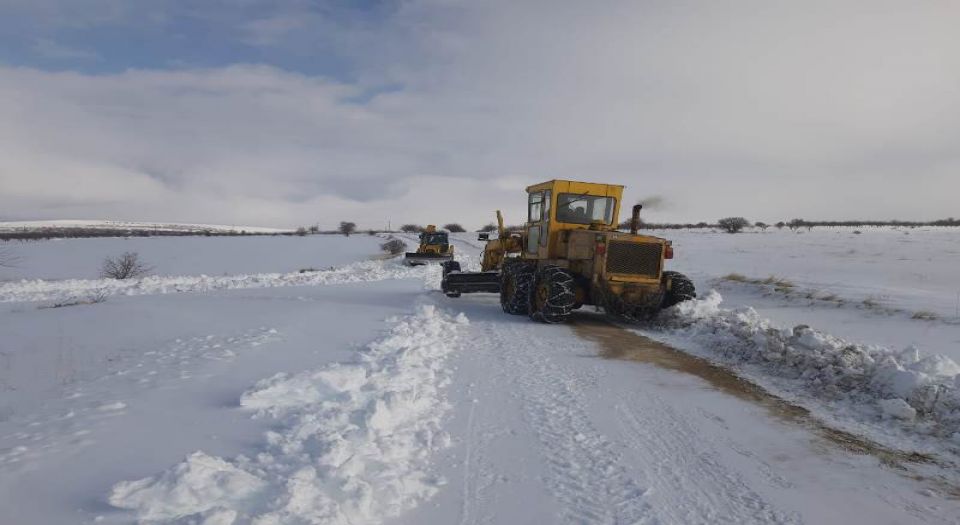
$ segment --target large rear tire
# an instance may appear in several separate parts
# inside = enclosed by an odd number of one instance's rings
[[[565,269],[555,266],[546,266],[538,272],[531,297],[529,316],[534,320],[550,324],[561,323],[567,320],[576,303],[575,282],[573,275]]]
[[[682,274],[677,272],[665,271],[663,274],[663,279],[670,284],[669,288],[665,294],[661,308],[668,308],[681,302],[694,299],[697,297],[694,284],[689,278]]]
[[[523,315],[529,313],[530,295],[535,275],[535,268],[527,263],[516,261],[504,262],[501,274],[500,301],[504,312],[514,315]]]

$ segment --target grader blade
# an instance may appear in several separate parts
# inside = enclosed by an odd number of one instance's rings
[[[406,252],[404,259],[404,263],[411,266],[424,265],[435,263],[441,263],[453,260],[453,254],[428,253]]]
[[[445,275],[441,283],[442,291],[447,294],[472,293],[499,293],[500,289],[500,271],[474,272],[467,272],[453,271]]]

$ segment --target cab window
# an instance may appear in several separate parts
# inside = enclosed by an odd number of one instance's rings
[[[559,222],[578,224],[590,224],[594,222],[599,222],[605,224],[611,224],[613,220],[613,215],[615,203],[615,199],[610,197],[564,193],[560,193],[557,200],[556,218]]]
[[[529,194],[528,222],[538,222],[542,219],[543,205],[543,192],[538,192]]]

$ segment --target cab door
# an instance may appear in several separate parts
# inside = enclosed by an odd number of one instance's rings
[[[527,233],[526,244],[524,248],[526,257],[542,259],[547,258],[549,243],[550,231],[551,199],[551,190],[529,192]]]

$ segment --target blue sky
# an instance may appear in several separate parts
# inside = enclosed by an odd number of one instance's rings
[[[769,222],[794,218],[935,218],[958,215],[954,196],[960,191],[960,3],[887,0],[734,1],[614,0],[587,3],[577,0],[393,0],[389,2],[217,0],[6,0],[0,4],[0,147],[0,220],[69,218],[153,220],[283,226],[352,220],[362,226],[459,221],[474,227],[489,221],[497,207],[519,217],[526,185],[557,177],[626,184],[630,201],[658,196],[664,205],[648,211],[649,220],[699,221],[735,214]]]
[[[115,73],[130,69],[211,68],[240,63],[268,64],[286,70],[351,80],[355,73],[349,50],[341,48],[341,35],[351,31],[372,31],[396,10],[396,3],[370,0],[290,2],[238,1],[81,1],[16,2],[6,9],[0,23],[0,60],[7,64],[53,70],[73,70],[96,74]]]

